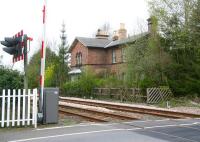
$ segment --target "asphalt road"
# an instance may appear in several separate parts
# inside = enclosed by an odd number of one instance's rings
[[[194,119],[176,120],[168,120],[146,121],[135,121],[122,123],[92,124],[82,124],[78,125],[61,127],[57,127],[38,129],[21,129],[17,131],[9,130],[4,131],[0,131],[0,142],[60,142],[200,142],[200,119]]]

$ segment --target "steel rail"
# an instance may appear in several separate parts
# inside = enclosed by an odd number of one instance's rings
[[[91,115],[89,115],[85,113],[80,113],[82,112],[77,113],[66,109],[64,108],[59,108],[59,113],[63,114],[67,114],[80,117],[91,121],[94,122],[108,122],[108,121],[102,118]]]
[[[77,110],[86,112],[98,115],[105,116],[118,119],[121,120],[137,120],[140,119],[129,115],[122,114],[114,112],[108,112],[96,110],[85,108],[83,108],[72,106],[67,105],[59,104],[59,107],[62,108],[76,109]]]
[[[122,104],[123,105],[106,102],[97,102],[85,100],[84,99],[80,100],[75,99],[71,98],[62,98],[64,97],[60,98],[60,101],[75,103],[80,104],[88,105],[93,106],[97,106],[107,108],[109,109],[121,111],[128,112],[144,114],[159,116],[170,118],[188,118],[186,117],[193,118],[200,118],[200,115],[198,114],[196,114],[181,112],[167,110],[148,108],[139,107],[133,106],[129,106]]]

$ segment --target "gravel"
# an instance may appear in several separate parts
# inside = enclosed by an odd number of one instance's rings
[[[196,114],[200,114],[200,108],[196,107],[181,107],[167,108],[169,109],[165,108],[160,108],[156,106],[151,106],[136,104],[130,104],[120,103],[112,102],[104,101],[94,100],[88,99],[84,99],[69,97],[59,97],[62,98],[67,98],[75,100],[84,100],[92,102],[105,102],[109,104],[116,104],[124,106],[131,106],[135,107],[146,108],[160,110],[164,110],[178,112],[183,112]]]
[[[101,107],[90,106],[86,105],[77,104],[64,102],[59,102],[59,104],[64,105],[75,107],[80,108],[88,109],[92,110],[96,110],[106,112],[114,112],[114,111]]]
[[[200,108],[196,107],[173,107],[175,108],[171,108],[168,110],[178,111],[187,113],[200,114]]]

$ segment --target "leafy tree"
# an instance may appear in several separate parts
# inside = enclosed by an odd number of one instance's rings
[[[22,89],[23,87],[23,75],[18,71],[9,69],[5,67],[1,66],[0,67],[0,95],[2,91],[2,89]]]
[[[138,40],[131,44],[127,45],[126,56],[127,65],[125,65],[126,70],[125,83],[130,87],[139,87],[139,83],[143,77],[145,72],[145,65],[144,67],[145,62],[144,60],[145,52],[147,45],[147,39],[145,38],[140,38],[142,39]]]
[[[50,87],[54,86],[55,87],[56,86],[55,75],[55,66],[56,65],[53,64],[49,65],[45,71],[45,85],[46,87]]]
[[[176,95],[200,94],[200,89],[196,86],[200,86],[200,78],[199,73],[200,69],[199,58],[199,39],[198,35],[199,29],[198,25],[199,21],[199,17],[197,16],[199,13],[199,0],[150,0],[150,10],[152,15],[156,16],[159,22],[158,22],[160,34],[162,38],[162,44],[164,48],[170,55],[172,60],[166,69],[165,74],[167,77],[169,85]]]
[[[160,42],[161,41],[160,37],[157,32],[157,21],[155,17],[151,17],[152,25],[151,29],[151,33],[143,33],[139,35],[137,35],[137,39],[134,43],[128,44],[126,49],[127,49],[126,53],[127,57],[127,65],[125,65],[126,71],[126,77],[125,81],[128,86],[133,87],[137,87],[145,89],[148,87],[155,87],[163,85],[167,85],[166,76],[164,75],[165,65],[169,60],[169,59],[168,55],[164,52],[162,46]]]
[[[194,48],[194,55],[195,55],[198,62],[200,62],[200,16],[199,18],[200,12],[200,0],[197,0],[197,2],[192,12],[192,15],[190,20],[191,20],[190,24],[190,28],[191,42],[193,44]]]
[[[68,65],[70,56],[68,52],[68,46],[65,33],[65,24],[62,25],[61,36],[61,44],[59,47],[59,51],[57,56],[56,53],[52,51],[50,47],[53,45],[49,44],[48,43],[46,50],[46,55],[45,74],[45,87],[56,87],[56,86],[61,88],[63,84],[67,81],[68,77]],[[32,87],[39,87],[40,66],[41,59],[40,55],[40,51],[37,51],[30,60],[28,67],[28,72],[29,86]]]
[[[29,87],[31,88],[35,88],[39,87],[40,68],[41,60],[41,54],[39,49],[31,58],[29,63],[28,66],[27,73],[28,71],[28,79]],[[58,57],[48,46],[46,49],[46,62],[45,67],[47,71],[44,72],[48,72],[49,68],[51,68],[51,66],[57,62],[58,58]],[[47,87],[51,87],[49,86],[53,87],[57,86],[58,82],[57,78],[55,76],[52,76],[51,80],[52,79],[51,83],[48,82],[48,84],[45,80],[45,86]],[[52,72],[57,72],[58,69],[57,69]],[[48,73],[47,76],[48,77],[49,77]]]

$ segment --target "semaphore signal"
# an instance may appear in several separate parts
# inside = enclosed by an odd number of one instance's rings
[[[2,40],[1,43],[1,44],[5,46],[3,49],[5,52],[11,55],[13,55],[13,63],[17,62],[21,60],[24,60],[24,87],[26,91],[26,93],[28,92],[28,88],[27,71],[27,66],[28,58],[27,53],[28,55],[27,48],[27,43],[33,40],[33,39],[29,37],[25,34],[24,35],[23,30],[22,30],[16,34],[12,37],[5,37],[3,42]]]

